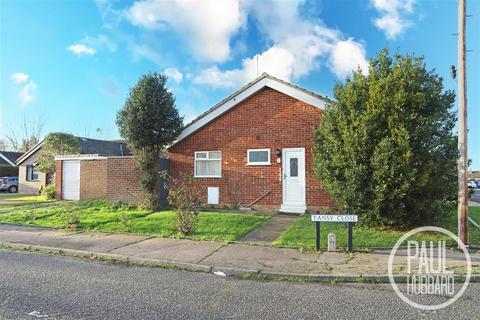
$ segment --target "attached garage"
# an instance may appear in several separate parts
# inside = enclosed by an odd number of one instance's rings
[[[62,199],[67,200],[80,200],[80,160],[67,160],[62,162],[62,191],[61,189],[62,195]]]
[[[110,202],[121,202],[135,204],[139,204],[143,198],[143,194],[139,184],[140,178],[140,174],[138,167],[134,158],[130,156],[102,156],[94,154],[92,155],[66,155],[56,157],[56,170],[55,174],[56,196],[56,200],[79,200],[104,199]],[[159,171],[168,170],[168,159],[160,158],[158,161],[158,167]],[[161,181],[159,191],[162,204],[166,205],[167,201],[167,194]]]

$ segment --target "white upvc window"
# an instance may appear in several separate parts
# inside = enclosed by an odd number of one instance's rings
[[[247,165],[269,165],[271,164],[270,157],[270,149],[248,149],[247,152]]]
[[[221,178],[221,151],[200,151],[195,153],[194,170],[194,177],[203,178]]]

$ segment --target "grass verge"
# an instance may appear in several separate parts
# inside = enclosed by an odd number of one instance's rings
[[[13,193],[0,193],[0,200],[13,201],[37,202],[47,202],[46,198],[44,196],[38,195],[24,195]]]
[[[315,223],[311,222],[309,216],[305,215],[298,219],[274,241],[273,245],[288,247],[307,249],[313,249],[315,246]],[[383,248],[389,248],[393,247],[399,238],[405,234],[405,231],[395,231],[378,228],[357,227],[353,227],[353,244],[355,249],[366,249],[374,247]],[[324,249],[327,242],[327,237],[329,233],[335,233],[338,247],[347,247],[347,224],[343,223],[321,223],[321,243]],[[453,240],[446,236],[429,233],[422,233],[413,238],[417,240],[435,241],[444,240],[453,245]],[[451,231],[456,235],[457,229],[456,210],[449,219],[439,226]],[[470,244],[480,245],[480,230],[470,223],[469,234]],[[475,221],[480,223],[480,207],[469,207],[469,216]]]
[[[118,205],[110,205],[102,201],[83,201],[73,202],[61,201],[47,207],[40,207],[29,204],[13,207],[11,213],[0,214],[0,223],[7,223],[56,228],[65,228],[70,215],[74,214],[78,217],[77,230],[93,230],[105,232],[132,233],[165,237],[184,238],[199,240],[233,241],[239,239],[268,220],[271,216],[263,215],[254,215],[212,212],[200,212],[196,229],[189,235],[183,235],[176,230],[176,215],[172,210],[166,210],[153,213],[130,206]]]

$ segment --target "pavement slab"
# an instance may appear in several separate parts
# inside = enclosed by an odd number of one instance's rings
[[[0,224],[0,242],[19,245],[54,248],[64,250],[70,249],[99,254],[112,255],[119,259],[137,259],[140,263],[143,259],[150,261],[168,261],[178,264],[186,264],[182,268],[202,268],[218,270],[231,269],[227,273],[242,271],[284,274],[290,274],[355,275],[361,274],[372,275],[385,275],[388,270],[388,262],[390,250],[377,250],[370,252],[357,252],[352,254],[344,252],[304,252],[294,249],[242,243],[236,243],[226,244],[222,242],[152,237],[130,234],[112,234],[97,232],[69,232],[46,228]],[[447,250],[447,267],[464,268],[465,264],[463,253],[455,250]],[[407,264],[406,250],[400,249],[397,253],[394,265],[403,269]],[[476,269],[480,268],[480,251],[472,251],[471,256],[472,264]]]
[[[197,241],[181,239],[159,238],[152,238],[113,250],[109,253],[152,259],[171,260],[194,263],[202,260],[226,244],[224,242],[204,241]]]
[[[67,232],[63,230],[21,226],[8,225],[0,224],[0,241],[59,248],[80,250],[105,253],[120,247],[146,239],[148,237],[128,234],[110,234],[95,232]]]
[[[351,273],[368,274],[376,275],[377,274],[388,274],[388,263],[390,252],[390,250],[380,250],[367,253],[360,252],[356,253],[346,264],[342,264],[335,266],[336,272],[347,274]],[[446,268],[464,268],[466,265],[466,260],[463,252],[453,251],[446,251]],[[402,267],[405,271],[408,265],[406,249],[397,251],[393,261],[394,268]],[[480,266],[480,254],[478,253],[470,253],[471,262],[472,266]],[[411,260],[411,267],[414,269],[418,267],[418,260]],[[433,254],[435,258],[439,256]],[[433,261],[436,265],[436,260]]]
[[[480,203],[473,201],[469,201],[468,204],[469,206],[480,207]]]
[[[33,243],[38,244],[49,239],[59,238],[74,233],[61,230],[46,228],[35,227],[4,224],[0,224],[0,240],[3,241],[33,244]]]
[[[295,273],[330,273],[330,264],[345,264],[348,260],[348,254],[343,253],[329,254],[305,254],[293,249],[268,247],[264,246],[256,246],[244,244],[231,244],[222,248],[201,262],[205,264],[214,266],[237,267],[241,266],[242,268],[269,271],[279,271]]]
[[[85,232],[81,233],[66,236],[62,239],[64,242],[63,248],[82,250],[103,253],[108,253],[118,248],[122,247],[142,241],[149,238],[147,236],[143,236],[130,234],[106,234],[98,232]]]

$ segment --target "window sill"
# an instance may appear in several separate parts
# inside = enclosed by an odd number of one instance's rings
[[[194,178],[224,178],[221,176],[194,176]]]
[[[248,163],[245,165],[250,166],[269,166],[271,165],[270,161],[269,163]]]

